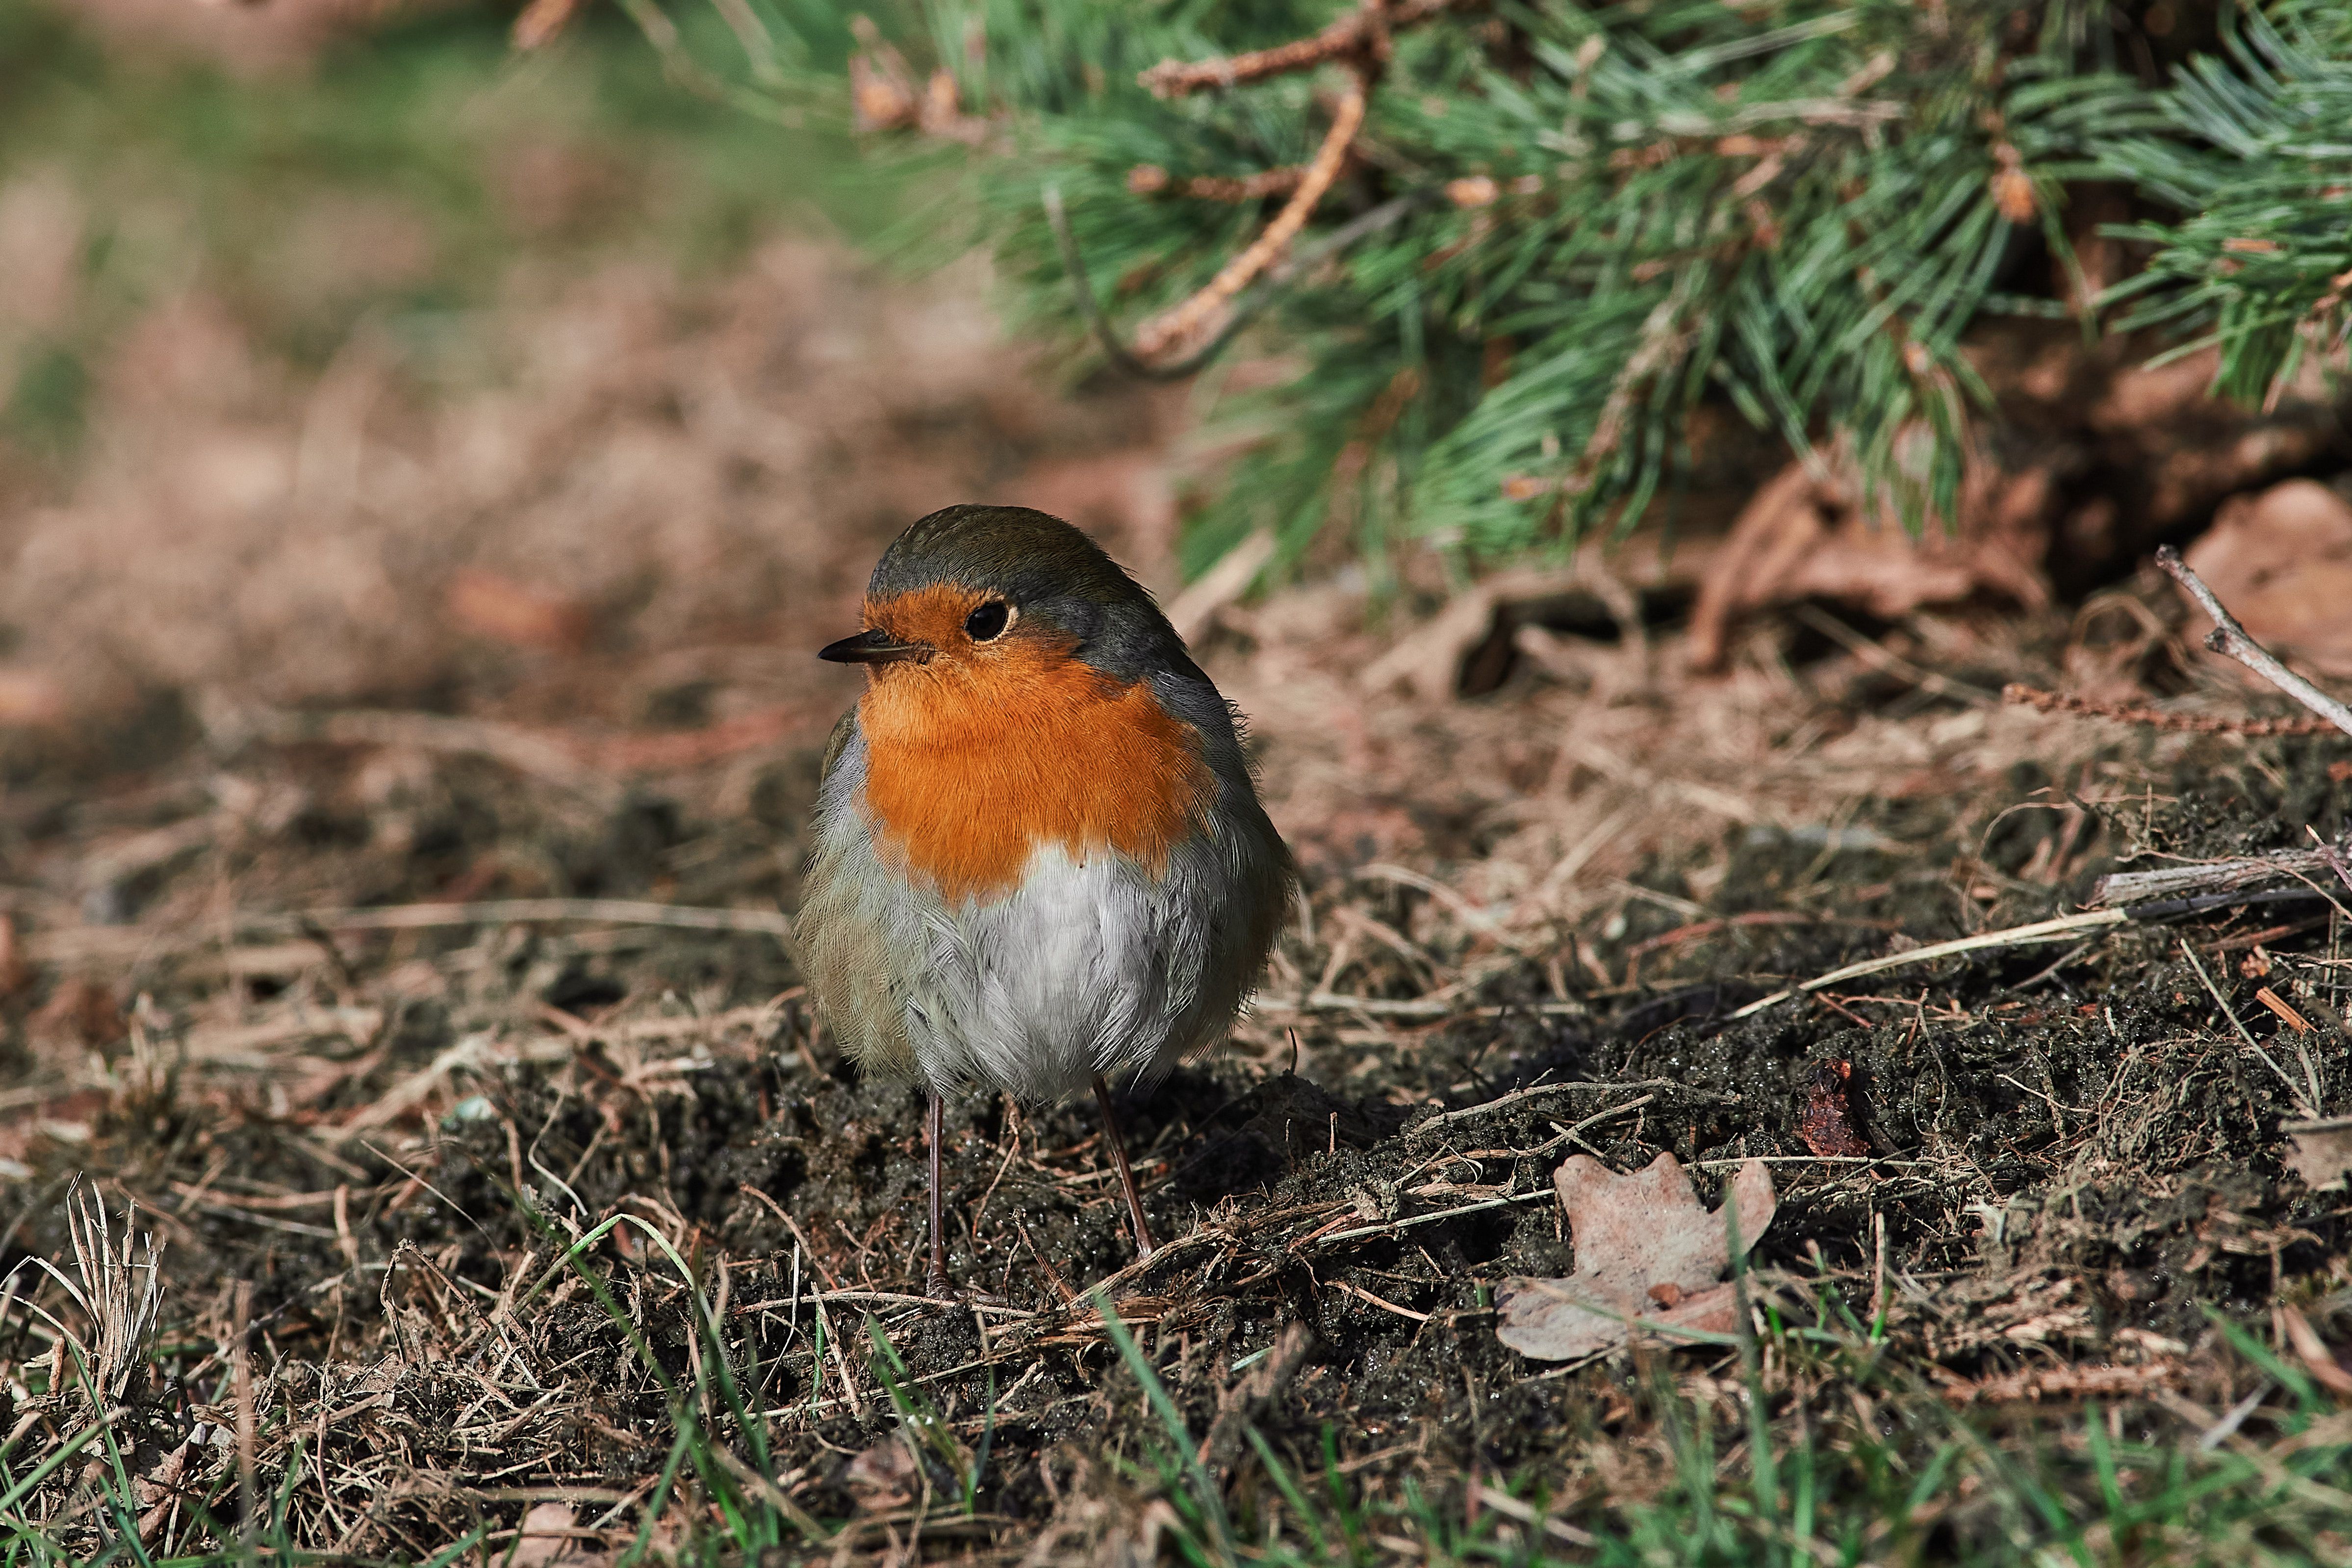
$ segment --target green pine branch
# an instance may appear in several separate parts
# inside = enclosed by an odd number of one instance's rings
[[[2127,306],[2119,326],[2162,326],[2187,335],[2179,352],[2213,345],[2219,350],[2218,393],[2249,404],[2272,404],[2309,367],[2340,376],[2352,320],[2346,302],[2352,290],[2352,7],[2305,3],[2228,16],[2221,55],[2196,59],[2154,102],[2155,121],[2144,133],[2115,139],[2099,151],[2112,174],[2184,215],[2178,222],[2121,227],[2114,232],[2153,247],[2143,272],[2110,291],[2110,302]]]
[[[1289,369],[1273,385],[1230,395],[1203,372],[1215,416],[1247,439],[1187,544],[1196,567],[1252,529],[1270,529],[1291,555],[1337,528],[1370,561],[1416,535],[1475,561],[1553,545],[1642,517],[1682,461],[1697,405],[1724,403],[1796,449],[1838,447],[1905,517],[1953,516],[1972,432],[1990,401],[1960,350],[1989,310],[2089,315],[2060,221],[2070,180],[2119,179],[2181,219],[2126,231],[2151,249],[2146,270],[2111,295],[2126,327],[2165,326],[2222,345],[2222,392],[2269,396],[2315,355],[2342,360],[2352,58],[2341,5],[2288,4],[2230,27],[2224,47],[2155,91],[2105,70],[2106,10],[2082,3],[1652,0],[1650,5],[1491,3],[1414,8],[1382,55],[1366,47],[1234,86],[1160,97],[1138,79],[1161,61],[1204,62],[1306,38],[1364,13],[1332,0],[912,0],[868,23],[821,0],[715,0],[740,56],[673,40],[674,63],[798,116],[842,111],[854,81],[865,118],[901,129],[885,146],[963,163],[974,195],[957,225],[920,215],[929,241],[992,247],[1019,325],[1081,347],[1090,326],[1124,359],[1139,329],[1202,289],[1264,229],[1327,133],[1348,70],[1371,83],[1364,128],[1289,252],[1232,300],[1252,350]],[[1088,289],[1076,291],[1043,196],[1056,191]],[[1264,176],[1265,194],[1236,202],[1202,184]]]

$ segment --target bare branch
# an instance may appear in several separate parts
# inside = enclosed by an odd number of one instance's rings
[[[1244,176],[1195,176],[1178,179],[1158,164],[1138,164],[1129,170],[1126,183],[1130,194],[1238,204],[1294,193],[1308,173],[1306,165],[1288,165],[1271,168]]]
[[[2352,735],[2352,709],[2288,668],[2253,639],[2197,574],[2188,567],[2179,552],[2168,544],[2156,552],[2157,564],[2179,584],[2216,624],[2204,640],[2205,647],[2237,660],[2347,735]]]
[[[1337,21],[1316,35],[1269,48],[1199,62],[1164,61],[1139,74],[1139,82],[1157,96],[1168,100],[1209,88],[1226,88],[1311,68],[1322,63],[1381,47],[1389,34],[1416,26],[1466,2],[1463,0],[1407,0],[1391,7],[1369,5]]]
[[[1848,979],[1963,953],[2070,940],[2074,932],[2122,924],[2130,917],[2119,908],[2092,910],[1924,946],[1843,966],[1748,1004],[1728,1016],[1734,1020],[1748,1017],[1780,1004]]]
[[[1312,246],[1301,248],[1270,271],[1263,286],[1249,297],[1205,344],[1181,361],[1149,363],[1121,342],[1095,293],[1057,186],[1047,185],[1041,198],[1070,283],[1076,308],[1107,357],[1126,373],[1149,380],[1171,381],[1189,375],[1213,359],[1280,291],[1278,286],[1304,274],[1365,237],[1391,226],[1414,209],[1441,197],[1426,188],[1398,196],[1335,228]]]
[[[1139,330],[1136,344],[1138,355],[1149,361],[1198,335],[1213,317],[1284,254],[1336,179],[1364,119],[1368,92],[1366,76],[1360,70],[1351,73],[1349,89],[1335,109],[1331,127],[1294,194],[1258,237],[1200,290]]]
[[[2277,851],[2268,855],[2109,874],[2093,887],[2088,901],[2097,906],[2139,908],[2152,903],[2219,895],[2228,898],[2271,888],[2301,876],[2332,869],[2332,847]]]

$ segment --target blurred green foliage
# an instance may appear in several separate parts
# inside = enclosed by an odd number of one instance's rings
[[[727,266],[764,230],[793,221],[870,238],[891,211],[890,183],[856,165],[843,136],[820,128],[788,133],[677,89],[617,12],[592,14],[542,51],[519,57],[506,37],[512,12],[477,5],[446,9],[329,42],[310,58],[236,68],[165,45],[100,37],[36,0],[0,0],[0,246],[69,247],[68,279],[37,300],[0,296],[0,434],[20,451],[64,457],[85,430],[85,405],[112,345],[142,311],[196,289],[226,307],[259,344],[299,367],[321,364],[364,319],[402,338],[447,343],[527,270],[533,282],[622,257],[703,270]]]

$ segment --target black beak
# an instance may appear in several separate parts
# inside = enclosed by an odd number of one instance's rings
[[[934,650],[926,646],[896,642],[885,632],[877,629],[864,632],[833,642],[818,651],[817,657],[826,661],[849,664],[878,664],[908,661],[927,662]]]

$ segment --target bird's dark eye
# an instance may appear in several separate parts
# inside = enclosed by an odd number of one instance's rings
[[[1006,630],[1012,620],[1011,607],[1003,601],[992,600],[982,605],[970,613],[963,626],[967,633],[975,643],[993,640]]]

